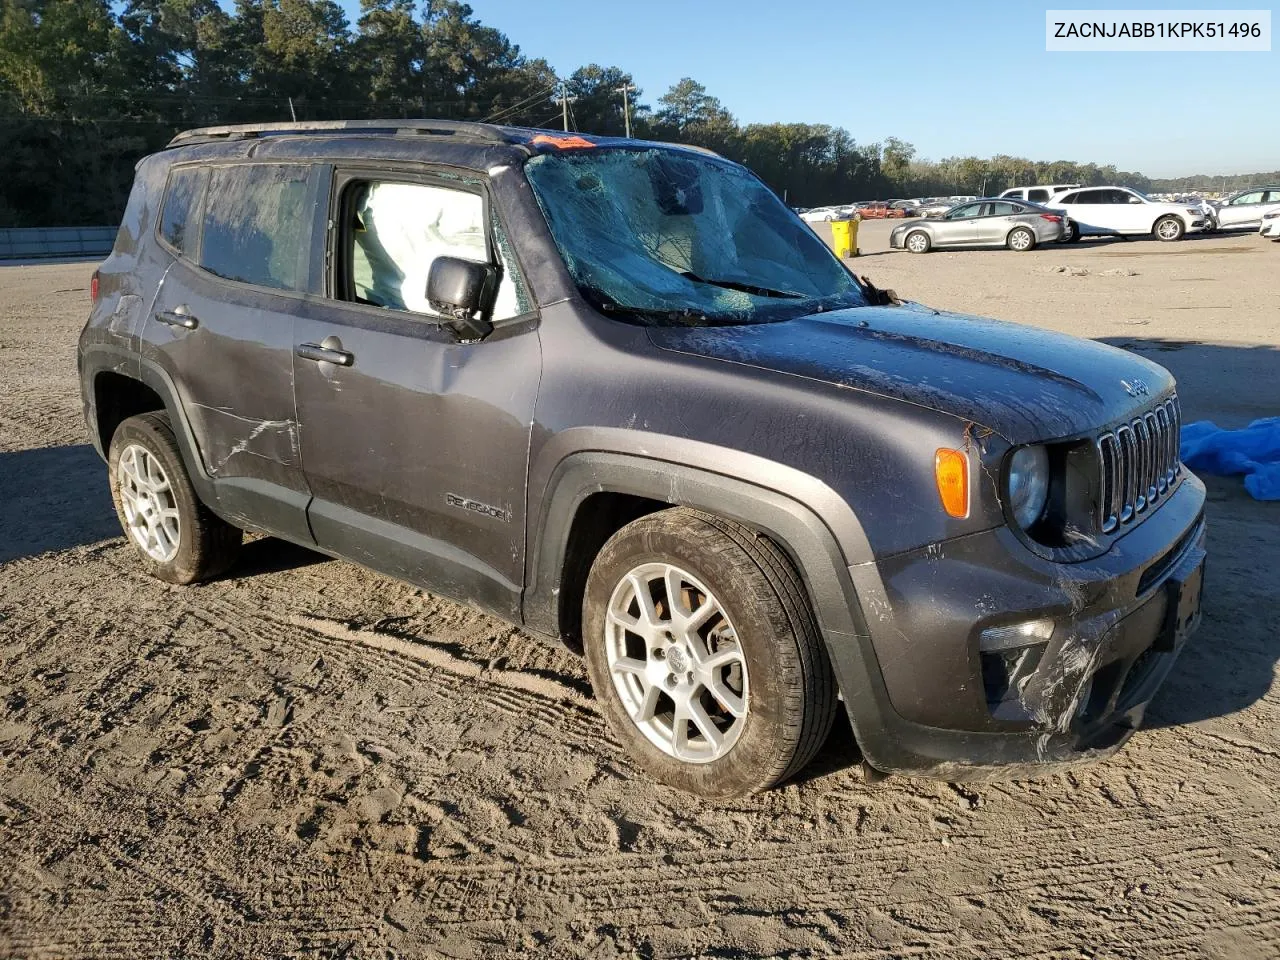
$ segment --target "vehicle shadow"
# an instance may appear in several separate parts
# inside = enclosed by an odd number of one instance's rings
[[[290,571],[329,561],[329,557],[302,546],[270,536],[262,536],[244,543],[232,567],[220,579],[234,579]]]
[[[0,453],[0,563],[48,552],[95,543],[121,534],[109,492],[105,465],[91,445],[81,444]]]
[[[123,536],[110,495],[106,466],[91,445],[81,444],[0,453],[0,563],[91,544]],[[252,576],[295,569],[328,560],[323,555],[269,536],[246,542],[228,577]]]

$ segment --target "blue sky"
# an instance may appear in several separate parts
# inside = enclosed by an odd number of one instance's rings
[[[1280,91],[1280,59],[1276,53],[1050,53],[1045,51],[1045,8],[1153,9],[1143,2],[1012,2],[1005,0],[860,2],[856,0],[653,0],[623,5],[614,0],[468,0],[480,20],[500,29],[528,55],[545,57],[561,76],[586,63],[615,64],[631,72],[649,104],[685,75],[700,81],[742,121],[803,121],[844,126],[859,143],[897,136],[914,144],[922,156],[1013,154],[1032,158],[1106,162],[1153,176],[1280,170],[1280,125],[1275,122],[1276,96]],[[1203,0],[1182,5],[1189,10],[1250,8],[1248,0],[1224,4]],[[359,0],[341,0],[355,23]]]

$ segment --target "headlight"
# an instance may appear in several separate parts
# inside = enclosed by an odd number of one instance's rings
[[[1198,208],[1186,208],[1186,212],[1194,216],[1202,215],[1202,211]]]
[[[1033,526],[1043,513],[1048,496],[1050,472],[1048,452],[1044,446],[1035,445],[1022,447],[1015,451],[1010,461],[1007,484],[1010,508],[1016,522],[1025,530]]]
[[[1280,211],[1275,211],[1273,212],[1265,213],[1261,219],[1272,219],[1280,217]]]

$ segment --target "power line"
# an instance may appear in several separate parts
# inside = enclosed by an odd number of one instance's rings
[[[541,100],[550,99],[549,95],[554,91],[556,85],[552,85],[485,118],[482,122],[488,123],[495,122],[526,107],[536,106]]]

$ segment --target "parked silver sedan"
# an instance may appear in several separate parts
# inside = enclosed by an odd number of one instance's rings
[[[987,198],[957,205],[938,218],[901,224],[892,231],[890,241],[892,247],[905,249],[913,253],[928,253],[931,249],[988,246],[1003,246],[1018,252],[1030,251],[1040,244],[1060,241],[1067,235],[1070,221],[1061,213],[1026,201]]]

